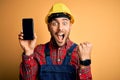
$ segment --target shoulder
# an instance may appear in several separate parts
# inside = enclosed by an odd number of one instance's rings
[[[44,53],[45,47],[45,46],[47,43],[43,44],[40,44],[35,47],[34,54],[35,58],[39,64],[45,64],[45,53],[44,55],[45,51]]]
[[[70,47],[73,46],[75,46],[74,51],[78,51],[79,49],[79,48],[78,44],[72,41],[70,41]]]
[[[44,44],[39,44],[35,47],[34,52],[44,52],[45,46],[47,43],[50,43],[48,42]]]

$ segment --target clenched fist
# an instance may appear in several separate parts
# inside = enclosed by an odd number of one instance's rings
[[[85,43],[80,43],[79,48],[79,54],[80,58],[82,61],[87,59],[91,59],[91,56],[92,44],[88,42],[83,42]]]

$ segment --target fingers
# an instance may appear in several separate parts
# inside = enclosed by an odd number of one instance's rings
[[[90,42],[82,42],[84,43],[80,43],[79,47],[79,51],[80,59],[82,60],[91,59],[91,55],[92,45]]]
[[[82,42],[84,43],[80,43],[80,47],[82,48],[87,47],[87,42]]]
[[[24,36],[23,32],[20,32],[20,34],[18,34],[18,38],[19,40],[23,40],[23,36]]]
[[[34,35],[34,39],[37,39],[37,36],[35,32]]]
[[[84,43],[80,43],[80,48],[91,47],[92,47],[92,44],[89,42],[82,42]]]
[[[23,36],[24,36],[23,32],[20,32],[20,34],[18,34],[18,38],[19,40],[23,40],[24,39]],[[34,35],[34,39],[37,39],[37,36],[35,32]]]

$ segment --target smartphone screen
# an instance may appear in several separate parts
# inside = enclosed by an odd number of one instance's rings
[[[33,20],[32,18],[26,18],[22,19],[22,25],[23,31],[24,37],[23,35],[24,40],[33,40],[34,38],[34,29],[33,31],[34,27]]]

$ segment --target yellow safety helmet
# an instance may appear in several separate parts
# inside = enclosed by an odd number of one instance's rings
[[[71,23],[74,23],[74,19],[69,8],[63,4],[61,3],[57,3],[55,4],[54,4],[48,13],[45,19],[45,21],[48,25],[48,20],[49,16],[50,16],[55,13],[61,13],[68,14],[70,18]]]

